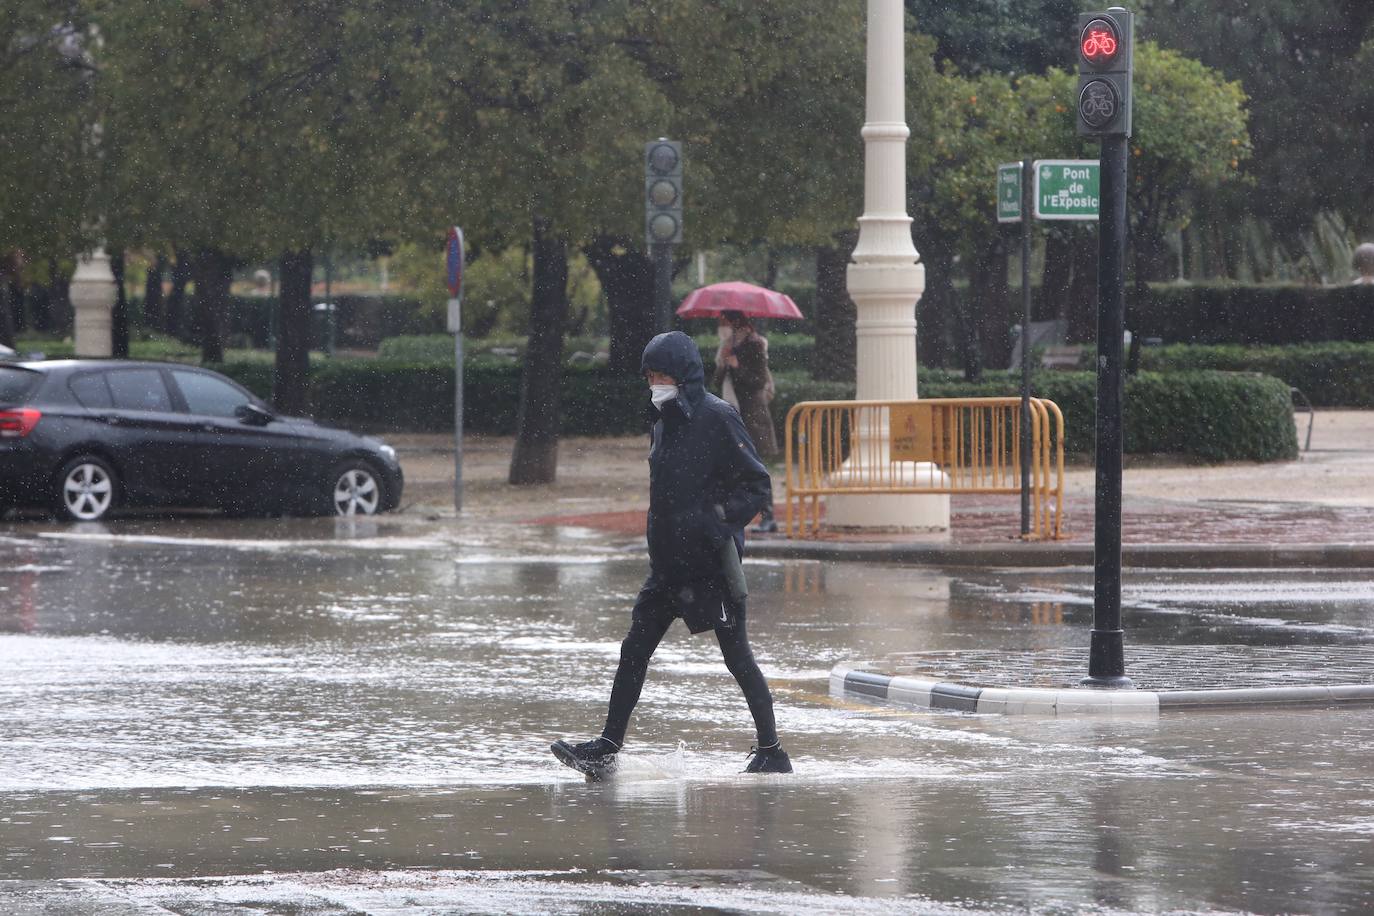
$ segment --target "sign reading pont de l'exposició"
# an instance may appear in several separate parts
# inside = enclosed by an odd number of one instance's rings
[[[1033,212],[1036,219],[1087,220],[1098,220],[1100,205],[1100,163],[1096,160],[1037,160],[1034,164]]]

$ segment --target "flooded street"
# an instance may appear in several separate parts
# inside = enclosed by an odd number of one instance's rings
[[[619,647],[646,564],[634,543],[581,529],[486,525],[481,533],[398,522],[135,520],[104,526],[5,525],[0,535],[0,909],[9,912],[508,912],[617,912],[634,909],[790,912],[966,912],[1012,910],[1355,912],[1374,906],[1374,709],[1191,713],[1152,718],[997,717],[905,710],[831,696],[827,675],[835,662],[932,649],[1034,649],[1086,645],[1091,616],[1092,570],[935,570],[852,564],[749,562],[751,639],[776,697],[780,733],[798,771],[791,778],[741,776],[753,734],[747,708],[712,639],[675,626],[654,658],[619,774],[590,786],[547,753],[550,740],[598,734]],[[1366,645],[1374,640],[1374,586],[1364,570],[1130,572],[1126,584],[1128,646],[1142,644]]]

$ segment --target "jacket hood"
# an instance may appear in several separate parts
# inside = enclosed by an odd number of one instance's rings
[[[688,414],[699,405],[705,396],[704,369],[699,349],[693,339],[678,330],[660,334],[651,339],[644,350],[641,363],[641,372],[655,371],[669,375],[676,380]]]

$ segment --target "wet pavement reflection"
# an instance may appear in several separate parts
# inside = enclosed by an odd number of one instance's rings
[[[1374,710],[1197,713],[1153,719],[1007,718],[905,710],[830,696],[827,671],[838,661],[918,650],[1085,646],[1091,618],[1091,570],[958,570],[792,562],[749,562],[751,637],[776,696],[780,730],[799,772],[791,778],[739,776],[752,737],[749,715],[711,640],[675,627],[654,659],[621,774],[590,786],[546,753],[553,737],[595,735],[644,561],[631,543],[585,530],[489,525],[482,532],[397,520],[223,521],[179,518],[69,527],[16,523],[0,529],[0,902],[42,913],[72,901],[206,913],[260,904],[322,912],[382,911],[411,899],[438,912],[613,912],[644,907],[792,912],[932,912],[1037,908],[1355,912],[1374,906]],[[1374,637],[1374,590],[1365,571],[1131,572],[1126,584],[1128,638],[1144,644],[1367,645]]]

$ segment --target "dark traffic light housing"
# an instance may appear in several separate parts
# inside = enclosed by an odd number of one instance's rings
[[[1077,38],[1078,86],[1076,98],[1077,127],[1079,135],[1099,137],[1115,136],[1130,137],[1132,125],[1133,26],[1133,14],[1119,6],[1104,11],[1084,14],[1079,17]]]
[[[682,189],[683,167],[682,146],[680,142],[660,138],[645,145],[645,200],[646,212],[645,225],[646,239],[649,245],[681,243],[683,239],[682,224]]]

